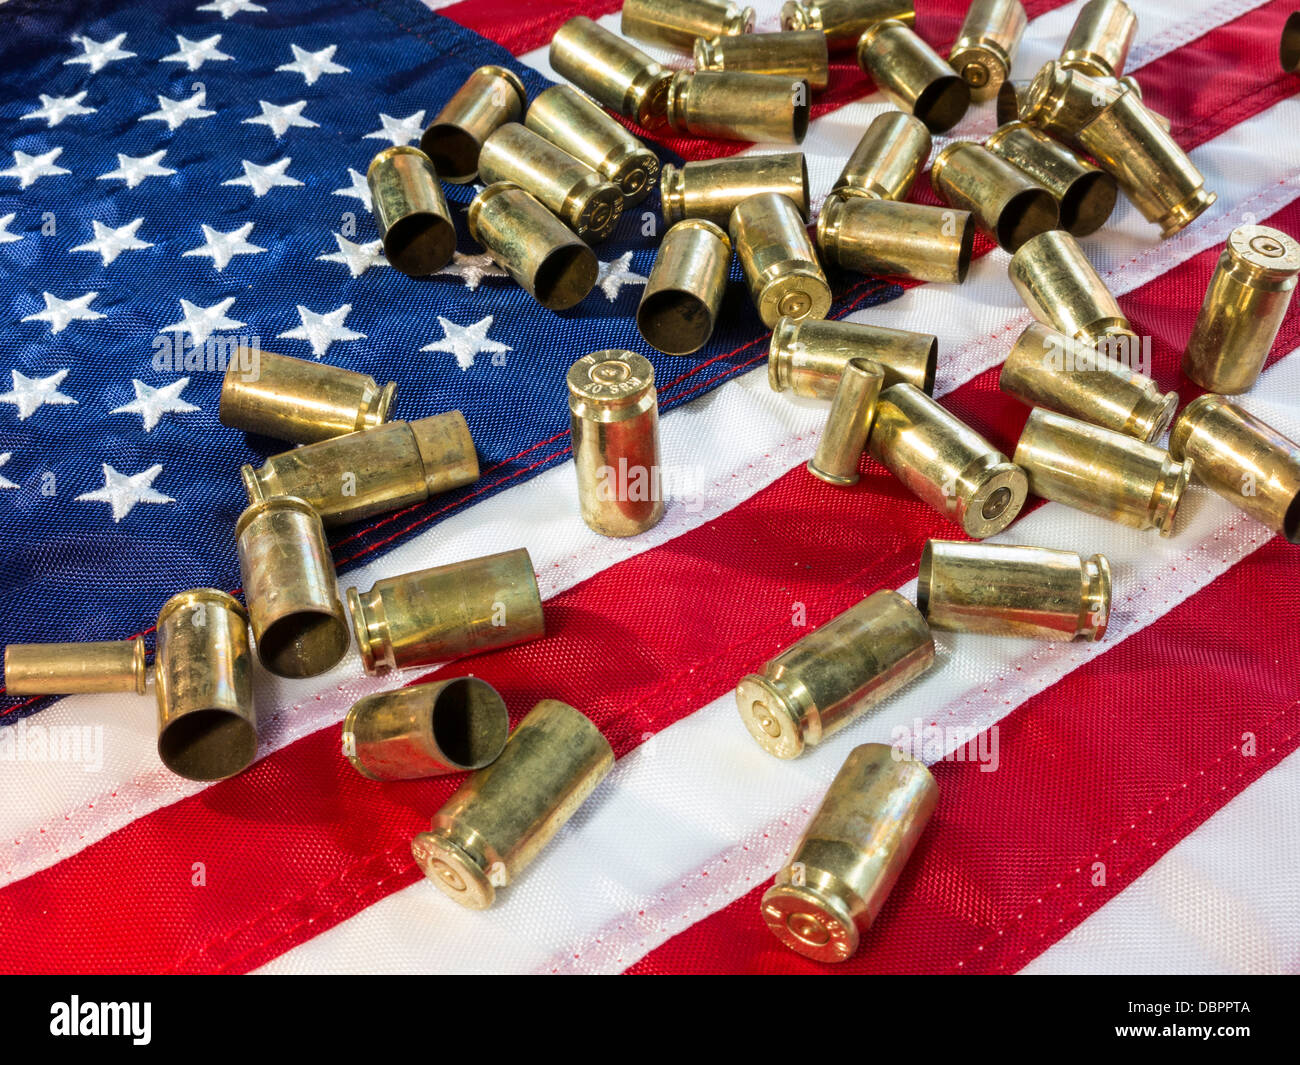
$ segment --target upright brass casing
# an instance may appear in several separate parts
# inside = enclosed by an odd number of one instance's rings
[[[831,291],[795,203],[779,193],[762,193],[744,200],[733,210],[729,226],[731,241],[739,260],[753,301],[764,324],[770,328],[781,318],[825,318],[832,301]]]
[[[593,289],[599,273],[599,264],[592,249],[531,194],[513,183],[499,182],[482,189],[470,204],[467,221],[472,236],[498,264],[502,267],[544,307],[554,311],[565,310],[577,305]]]
[[[1107,629],[1111,596],[1111,571],[1105,555],[1095,554],[1086,560],[1075,552],[1016,545],[930,540],[924,546],[918,574],[917,606],[932,629],[1053,640],[1100,640]]]
[[[673,74],[666,100],[667,122],[674,132],[686,135],[734,140],[799,144],[806,134],[810,115],[810,100],[807,85],[801,79],[772,75],[710,71],[683,71]]]
[[[1033,237],[1021,245],[1012,257],[1008,269],[1012,283],[1035,318],[1072,338],[1094,343],[1106,337],[1132,337],[1134,332],[1114,296],[1110,293],[1074,238],[1063,230],[1049,230]]]
[[[764,665],[761,672],[743,677],[736,689],[737,704],[744,725],[764,750],[786,760],[817,744],[928,670],[934,662],[934,643],[927,625],[912,603],[893,590],[878,590],[793,644]]]
[[[741,7],[726,0],[623,0],[619,30],[625,37],[689,53],[693,44],[699,39],[730,35],[751,34],[756,16],[752,7]]]
[[[352,586],[346,594],[354,634],[366,673],[378,676],[391,670],[432,664],[541,638],[546,633],[539,589],[528,550],[521,548],[382,579],[364,593]]]
[[[694,63],[696,70],[726,71],[781,76],[805,81],[810,88],[819,90],[827,87],[829,80],[829,63],[826,37],[818,29],[775,33],[746,33],[739,35],[697,39],[694,43]]]
[[[1230,234],[1210,282],[1182,360],[1182,367],[1187,376],[1205,389],[1222,394],[1239,394],[1251,388],[1262,370],[1293,297],[1300,271],[1300,244],[1286,233],[1270,227],[1255,224],[1239,226]]]
[[[663,165],[661,180],[661,208],[665,223],[671,225],[685,218],[702,218],[724,228],[728,227],[732,212],[737,205],[752,196],[769,192],[779,193],[795,203],[803,223],[809,220],[810,198],[806,162],[802,151],[772,154],[743,155],[711,160],[690,161],[679,167],[668,164]]]
[[[831,50],[850,50],[855,48],[863,32],[871,26],[886,19],[898,21],[910,26],[915,24],[914,0],[812,0],[786,0],[780,11],[782,30],[787,31],[814,29],[823,32]]]
[[[835,777],[823,801],[793,853],[791,862],[783,867],[761,901],[761,913],[770,930],[788,949],[825,964],[846,961],[856,952],[861,937],[869,929],[900,876],[933,813],[939,795],[936,782],[924,765],[883,744],[873,743],[856,746]]]
[[[1281,65],[1284,71],[1290,73],[1300,72],[1300,10],[1290,14],[1284,26],[1279,48],[1279,57]]]
[[[885,378],[883,368],[867,359],[855,358],[848,361],[841,373],[828,416],[814,457],[807,462],[808,471],[825,482],[841,486],[851,486],[859,480],[858,468],[874,418],[875,406]]]
[[[910,383],[900,383],[887,388],[879,398],[868,444],[871,454],[901,480],[908,489],[977,540],[1004,530],[1019,514],[1029,490],[1025,472],[970,427]]]
[[[949,63],[963,78],[971,89],[971,99],[978,102],[992,99],[1010,74],[1012,64],[1028,21],[1026,13],[1019,0],[972,0],[957,37],[949,53]]]
[[[664,125],[667,89],[672,73],[637,47],[585,16],[577,16],[564,23],[552,37],[548,53],[549,64],[554,71],[600,103],[647,129],[652,129]]]
[[[879,365],[885,374],[884,387],[906,381],[927,394],[933,392],[937,363],[938,340],[932,335],[849,321],[781,318],[774,326],[769,348],[768,377],[770,387],[777,392],[789,390],[804,398],[833,399],[844,367],[854,358],[865,358]]]
[[[1028,176],[981,145],[971,142],[953,141],[937,154],[932,165],[931,180],[933,189],[944,202],[973,214],[979,227],[1005,249],[1013,252],[1034,236],[1055,228],[1058,223],[1058,205],[1051,192],[1034,183]]]
[[[1078,237],[1093,233],[1103,225],[1112,213],[1118,194],[1117,183],[1112,176],[1082,159],[1069,148],[1024,122],[1012,120],[1000,126],[985,142],[987,149],[1021,171],[1035,183],[1050,191],[1057,201],[1060,228]]]
[[[526,114],[525,125],[618,186],[623,194],[625,207],[632,206],[644,200],[658,179],[660,165],[657,155],[597,105],[569,85],[555,85],[535,97]]]
[[[515,73],[501,66],[489,65],[477,68],[442,109],[422,135],[419,148],[431,159],[439,176],[450,183],[465,184],[477,180],[479,153],[488,136],[503,123],[521,121],[528,102],[526,88]]]
[[[716,225],[703,219],[687,219],[674,225],[665,233],[637,310],[637,327],[644,339],[658,350],[670,354],[684,355],[696,351],[706,343],[713,333],[725,291],[731,255],[731,243],[726,233]]]
[[[858,65],[875,81],[877,86],[898,109],[915,116],[933,132],[942,132],[956,125],[966,113],[971,101],[970,86],[931,47],[908,26],[898,21],[889,19],[871,25],[861,36],[857,48]]]
[[[227,778],[247,767],[256,756],[257,742],[252,685],[252,657],[249,642],[248,615],[243,606],[231,596],[216,589],[203,588],[182,592],[168,600],[158,614],[155,650],[155,691],[158,715],[158,753],[163,764],[174,773],[191,780],[207,781]]]
[[[1060,64],[1097,77],[1120,78],[1123,74],[1129,51],[1136,35],[1138,20],[1133,11],[1121,0],[1088,0],[1081,9],[1067,37],[1060,55]]]
[[[431,831],[418,834],[412,841],[412,854],[427,877],[450,898],[470,909],[487,909],[495,899],[496,889],[513,882],[586,800],[613,767],[614,755],[609,743],[585,715],[563,702],[547,699],[538,703],[520,722],[493,764],[474,773],[432,819]]]
[[[900,111],[888,111],[877,116],[869,125],[845,165],[831,191],[845,190],[888,200],[904,200],[924,167],[930,153],[932,138],[924,123],[915,117]]]
[[[1192,471],[1191,463],[1175,461],[1166,450],[1123,434],[1040,408],[1032,410],[1016,448],[1015,459],[1028,475],[1030,490],[1040,497],[1143,530],[1155,527],[1163,537],[1171,535],[1178,505]]]
[[[1170,453],[1176,460],[1190,462],[1198,479],[1210,489],[1294,544],[1300,543],[1300,445],[1224,397],[1206,394],[1186,406],[1170,433]]]
[[[484,768],[500,755],[508,737],[509,719],[505,702],[491,685],[470,675],[399,688],[366,696],[352,705],[343,724],[343,750],[355,769],[366,778],[383,781],[425,778]]]
[[[971,260],[975,230],[974,217],[970,212],[953,208],[893,201],[835,190],[825,199],[816,228],[818,246],[828,262],[845,269],[877,276],[900,276],[922,281],[960,283],[965,280]]]
[[[456,244],[455,228],[433,164],[423,152],[410,146],[400,145],[382,151],[373,158],[367,172],[367,183],[370,190],[374,216],[387,262],[408,276],[419,277],[436,273],[452,259]]]
[[[148,674],[145,645],[141,638],[126,640],[53,643],[8,644],[4,652],[4,680],[6,695],[74,694],[114,692],[131,692],[146,694]]]

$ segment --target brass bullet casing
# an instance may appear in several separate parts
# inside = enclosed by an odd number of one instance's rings
[[[568,85],[554,85],[534,98],[525,117],[525,126],[592,168],[604,178],[618,186],[623,194],[625,207],[634,205],[645,199],[658,179],[660,165],[657,155],[589,99]]]
[[[1027,15],[1019,0],[973,0],[949,54],[949,63],[963,78],[970,88],[972,100],[979,102],[991,99],[996,96],[1002,83],[1009,77],[1013,60],[1027,24]]]
[[[668,90],[666,110],[668,124],[674,132],[685,135],[760,142],[801,143],[807,131],[810,113],[809,92],[803,80],[771,75],[709,71],[694,72],[682,70],[674,74]]]
[[[664,125],[666,96],[672,73],[637,47],[585,16],[578,16],[565,22],[552,37],[548,53],[549,63],[554,72],[585,92],[598,102],[647,129],[652,129]]]
[[[1128,87],[1141,102],[1153,119],[1167,132],[1171,130],[1172,124],[1168,117],[1152,110],[1146,106],[1142,98],[1142,90],[1140,84],[1134,76],[1126,75],[1118,79],[1119,84]]]
[[[367,172],[367,183],[371,193],[373,212],[388,262],[408,277],[422,277],[435,273],[451,261],[456,245],[455,228],[433,164],[423,152],[410,146],[400,145],[382,151],[373,158]]]
[[[586,355],[571,366],[567,375],[572,444],[583,521],[596,533],[616,538],[642,533],[658,523],[664,513],[658,430],[658,410],[653,367],[643,355],[626,350],[603,350]]]
[[[824,318],[832,305],[831,291],[796,205],[779,193],[763,193],[744,200],[733,210],[729,226],[731,241],[738,257],[754,304],[765,326],[772,328],[780,318]]]
[[[353,631],[366,673],[377,676],[394,669],[428,665],[541,638],[546,632],[539,589],[528,550],[521,548],[378,580],[365,594],[352,586],[346,593]]]
[[[743,677],[736,689],[737,706],[746,728],[762,748],[780,759],[796,758],[808,746],[815,746],[932,667],[935,649],[929,628],[912,603],[893,590],[878,590],[787,648],[763,666],[761,672]]]
[[[1158,439],[1169,426],[1178,403],[1178,392],[1161,392],[1155,380],[1086,342],[1072,339],[1037,321],[1023,331],[1002,366],[999,388],[1031,406],[1045,407],[1149,443]]]
[[[1028,80],[1016,80],[1006,79],[999,88],[996,99],[996,119],[998,126],[1019,120],[1022,105],[1032,82]]]
[[[741,7],[724,0],[624,0],[621,11],[620,32],[627,38],[686,52],[691,51],[692,46],[698,39],[752,33],[755,16],[753,7]]]
[[[350,641],[347,621],[338,592],[333,562],[321,519],[306,501],[292,496],[274,496],[251,504],[238,519],[235,532],[243,587],[259,659],[270,672],[283,677],[297,678],[316,676],[335,666],[347,651]]]
[[[924,167],[930,153],[932,138],[924,123],[915,117],[900,111],[889,111],[877,116],[870,124],[849,158],[831,191],[857,192],[887,200],[904,200]]]
[[[904,483],[908,489],[977,540],[1004,530],[1019,515],[1029,488],[1025,472],[964,423],[915,386],[903,383],[890,386],[880,395],[868,444],[871,454]]]
[[[1103,225],[1112,213],[1118,194],[1117,183],[1112,176],[1082,159],[1069,148],[1022,121],[1013,119],[1002,126],[984,142],[987,149],[1021,171],[1035,183],[1050,191],[1057,201],[1060,228],[1077,237],[1093,233]]]
[[[1300,71],[1300,11],[1296,11],[1289,16],[1284,26],[1279,48],[1279,58],[1283,70],[1289,73],[1295,73]]]
[[[923,281],[958,283],[965,281],[971,260],[975,230],[974,218],[968,210],[879,199],[839,191],[831,193],[825,200],[817,224],[817,243],[827,261],[842,268],[876,276],[901,276]]]
[[[659,351],[679,355],[692,353],[704,345],[712,335],[725,291],[731,254],[731,243],[726,233],[716,225],[703,219],[688,219],[674,225],[665,233],[637,310],[637,327],[644,339]]]
[[[785,196],[795,204],[804,223],[809,221],[810,198],[806,162],[802,151],[686,162],[681,168],[668,164],[663,165],[661,180],[661,207],[665,222],[671,225],[685,218],[702,218],[725,228],[729,225],[732,212],[739,203],[760,193],[773,192]]]
[[[873,743],[856,747],[841,768],[786,866],[777,873],[774,883],[763,896],[760,907],[767,926],[785,947],[824,964],[849,960],[899,878],[935,809],[939,787],[924,765],[883,744]]]
[[[488,65],[475,70],[442,109],[422,135],[419,147],[432,161],[437,174],[444,180],[454,184],[465,184],[477,180],[480,151],[488,136],[502,124],[521,121],[528,102],[526,88],[517,75],[504,67]]]
[[[1300,243],[1282,231],[1262,225],[1243,225],[1233,230],[1218,261],[1181,363],[1185,374],[1204,389],[1223,394],[1239,394],[1252,387],[1261,372],[1293,296],[1300,273]]]
[[[1198,479],[1210,489],[1294,544],[1300,543],[1300,445],[1224,397],[1206,394],[1186,406],[1180,415],[1170,435],[1170,453],[1176,460],[1191,463]]]
[[[7,695],[72,694],[112,692],[146,693],[147,674],[146,651],[143,640],[137,638],[127,640],[54,643],[10,644],[4,650],[4,682]]]
[[[1015,459],[1028,475],[1030,490],[1040,497],[1143,530],[1155,527],[1163,537],[1171,535],[1177,508],[1191,473],[1191,463],[1175,461],[1166,450],[1117,432],[1040,408],[1032,410],[1016,449]]]
[[[541,203],[522,188],[509,182],[499,182],[482,189],[470,204],[467,220],[471,235],[487,252],[503,268],[543,306],[554,311],[565,310],[577,305],[594,287],[599,271],[598,261],[592,249]]]
[[[350,708],[343,724],[343,749],[355,769],[365,778],[382,781],[427,778],[483,768],[498,758],[508,738],[509,720],[505,702],[490,684],[470,676],[404,687],[363,697]]]
[[[895,20],[910,26],[915,24],[914,0],[809,0],[787,0],[782,6],[780,13],[782,29],[788,31],[815,29],[822,32],[832,50],[849,50],[855,48],[863,32],[871,26],[885,20]]]
[[[227,778],[246,768],[256,756],[257,743],[247,611],[234,597],[215,589],[201,588],[180,593],[167,601],[158,614],[155,653],[155,691],[158,715],[158,753],[163,764],[174,773],[191,780],[207,781]]]
[[[932,629],[1053,640],[1100,640],[1107,629],[1111,596],[1111,570],[1105,555],[1095,554],[1086,560],[1075,552],[1014,545],[930,540],[923,549],[918,575],[917,606]]]
[[[514,881],[587,799],[614,765],[614,755],[609,743],[585,715],[561,701],[548,699],[538,703],[521,721],[493,764],[474,773],[433,817],[430,831],[418,834],[412,841],[412,853],[425,875],[449,897],[469,909],[485,909],[493,903],[497,889]]]
[[[1109,337],[1133,337],[1128,319],[1073,237],[1062,230],[1050,230],[1027,240],[1012,256],[1008,271],[1012,283],[1035,318],[1070,337],[1094,343]]]
[[[1127,86],[1111,78],[1091,75],[1055,62],[1047,62],[1020,95],[1019,106],[1020,119],[1076,147],[1080,147],[1079,132],[1098,117],[1102,111],[1116,101]]]
[[[1088,0],[1081,9],[1067,37],[1060,55],[1061,64],[1097,77],[1119,78],[1123,74],[1129,51],[1136,35],[1138,20],[1134,12],[1121,0]]]
[[[1019,170],[981,145],[971,142],[953,141],[937,154],[932,165],[931,181],[934,191],[946,204],[972,212],[978,226],[1006,250],[1013,252],[1034,236],[1055,228],[1059,222],[1056,198]]]
[[[937,362],[938,341],[934,335],[847,321],[781,318],[774,327],[769,347],[768,382],[774,392],[790,391],[805,398],[833,399],[844,367],[854,358],[865,358],[879,365],[885,374],[884,388],[906,381],[927,394],[933,391]]]
[[[869,75],[894,106],[922,121],[931,132],[942,132],[956,125],[966,113],[971,101],[970,87],[931,47],[908,26],[896,20],[888,19],[871,25],[862,35],[856,48],[859,67]]]
[[[843,486],[854,485],[859,479],[858,468],[873,421],[876,402],[884,382],[884,371],[879,365],[866,359],[854,358],[847,363],[841,373],[825,427],[820,438],[815,455],[806,465],[810,473],[828,483]]]
[[[255,355],[255,369],[250,369],[238,359],[231,359],[222,383],[218,418],[225,426],[296,443],[310,443],[386,424],[397,387],[393,381],[381,388],[371,376],[318,362],[259,351]]]
[[[258,470],[247,464],[240,472],[251,504],[275,496],[295,496],[308,502],[326,525],[335,526],[422,502],[432,495],[471,483],[478,478],[478,458],[462,414],[456,411],[407,422],[392,422],[371,429],[306,445],[272,457]]]
[[[604,179],[593,169],[520,123],[508,123],[497,128],[484,142],[479,159],[479,174],[485,183],[507,182],[522,188],[555,214],[575,233],[590,243],[607,238],[623,213],[623,195],[618,186]]]
[[[826,89],[829,81],[829,63],[826,36],[817,30],[723,36],[694,40],[694,65],[697,70],[726,71],[781,76],[805,81],[814,90]]]

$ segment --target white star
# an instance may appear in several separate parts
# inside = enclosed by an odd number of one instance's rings
[[[218,34],[201,41],[192,41],[181,35],[177,35],[178,51],[162,58],[159,62],[173,62],[184,63],[191,72],[197,70],[207,61],[224,61],[233,60],[232,56],[219,51],[218,46],[222,36]]]
[[[353,279],[360,276],[369,268],[388,265],[382,253],[382,241],[378,240],[365,244],[355,243],[338,234],[333,234],[338,247],[338,252],[324,254],[316,258],[320,261],[336,262],[346,264]]]
[[[199,307],[184,298],[180,300],[184,320],[162,328],[158,332],[189,332],[194,348],[202,345],[212,333],[229,329],[241,328],[246,323],[225,317],[225,312],[235,303],[235,297],[229,297],[207,308]]]
[[[60,146],[38,156],[33,156],[18,150],[13,151],[14,161],[13,167],[0,172],[0,176],[18,177],[21,188],[27,188],[41,177],[68,174],[72,172],[56,165],[54,161],[64,151]]]
[[[0,475],[0,490],[18,488],[17,484],[10,481],[2,475]],[[12,456],[12,452],[6,452],[0,455],[0,466],[6,465]]]
[[[488,254],[468,255],[457,251],[453,253],[453,261],[435,273],[461,277],[469,291],[475,290],[484,278],[509,276]]]
[[[255,197],[261,197],[275,187],[302,186],[302,182],[290,177],[285,173],[292,160],[288,157],[264,166],[243,159],[244,176],[222,182],[223,185],[237,186],[241,185],[251,187]]]
[[[423,130],[425,110],[421,110],[403,119],[396,119],[384,113],[380,113],[381,129],[364,135],[363,139],[381,139],[390,141],[394,146],[404,145],[420,137]]]
[[[152,243],[138,239],[135,234],[144,219],[140,217],[119,228],[106,226],[97,220],[92,221],[94,239],[86,244],[71,248],[70,252],[88,251],[101,254],[104,266],[110,265],[123,251],[154,247]]]
[[[351,183],[349,187],[333,190],[333,195],[353,197],[358,199],[363,203],[367,210],[372,210],[372,198],[366,177],[353,168],[349,168],[348,172]]]
[[[242,120],[246,124],[261,124],[269,127],[277,138],[283,137],[289,128],[295,127],[310,128],[318,128],[319,124],[302,116],[302,111],[308,103],[305,99],[286,105],[277,105],[264,101],[259,101],[262,114]]]
[[[603,291],[610,302],[614,301],[618,296],[623,285],[638,284],[646,284],[649,279],[630,270],[630,265],[633,253],[629,251],[624,253],[612,262],[601,262],[596,283]]]
[[[179,398],[190,380],[188,376],[161,388],[154,388],[135,378],[132,382],[136,397],[133,401],[114,409],[110,413],[136,413],[141,414],[144,432],[149,432],[156,426],[164,413],[197,411],[199,407]]]
[[[0,217],[0,244],[21,240],[23,235],[8,232],[8,227],[13,221],[17,213],[11,213]]]
[[[276,71],[289,71],[301,73],[304,77],[307,85],[314,84],[322,74],[347,73],[349,69],[333,62],[333,58],[338,45],[330,45],[316,52],[309,52],[292,43],[291,47],[295,61],[276,67]]]
[[[250,221],[233,231],[222,233],[205,224],[201,226],[205,239],[205,244],[183,252],[183,256],[210,256],[217,271],[223,271],[235,255],[263,253],[265,248],[250,243],[245,239],[254,227],[254,223]]]
[[[96,73],[112,61],[134,57],[135,53],[121,50],[119,46],[125,41],[126,34],[122,33],[108,41],[97,42],[90,38],[78,35],[72,37],[73,41],[82,45],[85,53],[65,61],[63,65],[72,65],[81,64],[89,66],[91,73]]]
[[[265,12],[267,8],[245,0],[216,0],[195,9],[200,12],[212,12],[221,14],[224,20],[230,19],[234,14],[243,13]]]
[[[315,358],[322,357],[333,342],[363,339],[365,335],[347,328],[343,323],[351,309],[351,304],[345,304],[336,310],[322,314],[314,312],[302,305],[297,306],[302,325],[280,334],[281,338],[308,340]]]
[[[56,126],[66,117],[95,113],[96,108],[80,106],[88,91],[82,91],[74,96],[58,97],[40,94],[41,108],[20,116],[23,119],[45,119],[50,127]]]
[[[202,106],[206,103],[206,87],[199,87],[191,97],[181,100],[172,99],[161,95],[157,97],[160,110],[141,116],[140,121],[165,121],[170,130],[174,130],[187,120],[208,117],[217,113]]]
[[[48,292],[44,292],[45,310],[23,317],[20,321],[47,321],[50,325],[52,334],[60,333],[72,320],[95,320],[106,316],[89,308],[89,304],[98,296],[98,292],[90,292],[71,300],[63,300]]]
[[[117,169],[98,176],[96,180],[117,179],[124,180],[127,188],[133,188],[140,184],[145,178],[155,176],[165,176],[177,173],[174,169],[158,165],[165,154],[165,148],[144,157],[132,157],[119,153],[117,155],[119,165]]]
[[[29,378],[16,370],[11,371],[13,389],[0,395],[0,402],[13,404],[17,409],[19,421],[24,420],[44,405],[75,405],[78,401],[69,396],[58,391],[58,387],[70,371],[63,368],[47,378]]]
[[[448,352],[454,355],[460,368],[465,370],[474,365],[474,356],[479,353],[502,353],[514,350],[509,346],[487,337],[487,333],[493,322],[493,316],[489,315],[474,324],[462,327],[439,315],[438,322],[444,333],[443,338],[423,347],[422,351]]]
[[[102,469],[105,481],[103,488],[77,496],[77,501],[102,501],[110,504],[114,522],[119,522],[139,503],[169,503],[175,500],[151,488],[152,483],[162,471],[163,467],[159,463],[142,472],[134,475],[123,474],[107,463],[102,463]]]

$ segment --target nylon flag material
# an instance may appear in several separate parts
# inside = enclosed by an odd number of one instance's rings
[[[463,410],[484,467],[478,483],[331,536],[343,586],[525,545],[546,602],[546,639],[407,675],[365,678],[355,651],[326,676],[296,683],[257,673],[259,760],[239,777],[207,786],[177,779],[157,764],[153,699],[129,696],[0,699],[0,970],[120,972],[811,972],[825,969],[784,949],[764,927],[757,903],[854,744],[937,728],[938,810],[900,884],[845,972],[1276,971],[1295,970],[1300,760],[1300,587],[1291,546],[1197,485],[1188,492],[1168,541],[1049,503],[1030,508],[997,541],[1106,553],[1115,571],[1108,636],[1085,646],[936,633],[939,668],[796,763],[772,760],[743,732],[730,691],[738,678],[866,594],[887,586],[911,596],[921,544],[956,532],[869,459],[857,487],[837,490],[806,474],[826,406],[770,392],[763,367],[768,341],[734,265],[718,331],[702,351],[679,359],[647,348],[632,320],[663,229],[656,195],[629,211],[598,252],[601,281],[572,312],[545,312],[482,253],[464,226],[473,186],[445,185],[459,234],[456,259],[434,278],[412,281],[383,262],[363,174],[378,149],[412,142],[471,71],[488,62],[511,67],[533,95],[555,79],[545,49],[557,26],[580,13],[618,31],[617,3],[375,0],[53,5],[8,0],[0,116],[10,137],[0,164],[0,255],[7,326],[0,338],[0,500],[4,642],[147,637],[161,602],[184,587],[238,588],[232,526],[245,501],[237,470],[281,448],[219,424],[220,356],[240,341],[397,381],[397,418]],[[1195,224],[1166,241],[1126,202],[1083,246],[1150,350],[1157,382],[1194,398],[1178,362],[1225,237],[1244,220],[1300,234],[1300,78],[1281,72],[1276,48],[1290,3],[1192,0],[1175,10],[1138,0],[1139,34],[1128,65],[1219,198]],[[338,723],[359,695],[469,671],[499,688],[515,722],[540,698],[561,698],[589,714],[619,758],[597,793],[488,913],[462,911],[422,880],[409,848],[458,779],[379,784],[360,778],[341,754]],[[902,285],[832,272],[833,316],[938,334],[942,402],[1010,455],[1028,410],[996,389],[999,365],[1029,317],[1006,278],[1007,256],[983,239],[964,285]],[[624,542],[598,538],[579,521],[562,375],[578,356],[623,347],[650,356],[659,388],[668,507],[660,526]],[[883,100],[849,58],[836,58],[804,144],[816,206]],[[1246,407],[1294,438],[1300,434],[1300,313],[1293,307]],[[1026,78],[1056,53],[1081,3],[1036,2],[1012,76]],[[953,42],[965,3],[921,0],[917,30],[941,51]],[[676,137],[653,144],[665,162],[778,148]],[[992,132],[992,107],[983,106],[935,145]],[[777,29],[779,3],[762,3],[757,29]],[[57,740],[76,734],[82,757],[60,761]],[[936,203],[923,177],[912,198]]]

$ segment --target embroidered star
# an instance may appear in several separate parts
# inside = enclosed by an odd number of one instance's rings
[[[98,292],[90,292],[71,300],[63,300],[48,292],[44,292],[45,310],[23,317],[20,321],[44,321],[50,324],[52,334],[60,333],[72,320],[94,320],[104,318],[104,314],[90,309],[89,304],[98,296]]]
[[[153,247],[152,243],[138,239],[135,234],[144,219],[140,217],[119,228],[106,226],[97,220],[92,221],[94,239],[86,244],[71,248],[70,252],[88,251],[101,254],[104,266],[110,265],[123,251],[142,249]]]
[[[262,114],[242,120],[244,124],[261,124],[269,127],[277,138],[283,137],[289,128],[297,127],[306,128],[318,128],[319,124],[302,116],[302,112],[307,104],[305,99],[286,105],[277,105],[264,101],[259,101]]]
[[[180,299],[183,315],[183,320],[160,329],[159,332],[189,332],[194,347],[200,346],[215,332],[243,327],[246,323],[228,318],[224,313],[235,303],[235,297],[229,297],[209,307],[200,307],[184,299]]]
[[[600,262],[597,283],[611,303],[617,298],[623,285],[646,284],[649,279],[632,271],[630,265],[633,253],[629,250],[611,262]]]
[[[382,252],[382,241],[378,240],[364,244],[353,242],[339,234],[333,234],[338,248],[338,252],[323,254],[317,257],[318,261],[338,262],[346,265],[353,279],[360,276],[369,268],[388,265]]]
[[[244,0],[213,0],[215,1],[196,8],[197,12],[212,12],[221,14],[223,19],[228,20],[236,13],[246,13],[264,12],[268,9],[263,6]]]
[[[145,433],[150,431],[159,423],[164,413],[197,411],[199,407],[179,398],[190,380],[188,376],[161,388],[155,388],[137,379],[132,380],[136,398],[132,401],[111,411],[111,413],[140,413]]]
[[[350,69],[333,62],[333,57],[337,49],[337,45],[330,45],[316,52],[310,52],[292,43],[291,48],[294,58],[294,62],[281,65],[275,70],[297,72],[303,75],[308,86],[314,84],[322,74],[347,73]]]
[[[0,475],[0,490],[18,488],[17,484]],[[0,466],[6,465],[12,456],[12,452],[0,453]]]
[[[124,180],[127,188],[134,188],[147,178],[154,176],[166,176],[176,173],[175,169],[159,165],[159,161],[165,156],[165,148],[144,157],[132,157],[117,153],[118,169],[99,175],[96,180],[117,179]]]
[[[381,128],[365,135],[362,139],[378,139],[387,140],[395,146],[407,144],[420,136],[423,130],[425,110],[421,110],[402,119],[397,119],[383,113],[380,114]]]
[[[97,42],[90,38],[78,35],[72,37],[73,42],[81,44],[84,50],[82,55],[66,60],[63,65],[89,65],[91,73],[96,73],[109,63],[113,61],[134,57],[135,53],[120,49],[127,33],[122,33],[108,41]]]
[[[42,177],[68,174],[72,172],[53,163],[63,151],[62,147],[57,147],[37,157],[17,150],[13,151],[14,161],[13,167],[0,172],[0,176],[18,177],[20,183],[19,188],[26,188]]]
[[[176,62],[185,64],[188,70],[193,71],[197,70],[207,61],[230,61],[233,57],[220,51],[218,47],[222,35],[218,34],[201,41],[192,41],[181,35],[176,36],[178,51],[159,60],[161,62]]]
[[[8,227],[13,221],[17,214],[12,212],[0,218],[0,244],[17,241],[22,239],[22,235],[8,232]]]
[[[29,378],[17,370],[11,370],[12,389],[0,395],[0,403],[10,403],[16,407],[19,421],[25,420],[43,405],[75,405],[78,401],[59,391],[58,387],[69,373],[69,369],[62,369],[46,378]]]
[[[281,338],[299,339],[308,341],[317,360],[324,355],[333,342],[363,339],[366,335],[347,328],[343,323],[351,309],[351,304],[345,304],[333,311],[321,314],[314,312],[300,304],[297,308],[302,325],[280,334]]]
[[[261,197],[275,187],[302,186],[302,182],[290,177],[285,173],[292,160],[287,157],[274,163],[262,166],[243,159],[244,176],[222,182],[223,185],[236,186],[247,186],[252,189],[255,197]]]
[[[453,261],[435,273],[460,277],[468,290],[475,290],[484,278],[508,276],[506,271],[500,267],[490,255],[484,254],[468,255],[457,251],[453,253]]]
[[[104,487],[75,497],[79,501],[99,501],[109,503],[115,523],[120,521],[139,503],[171,503],[173,499],[152,488],[152,483],[162,471],[163,467],[159,463],[142,472],[134,475],[123,474],[107,463],[103,463]]]
[[[236,255],[253,254],[265,252],[265,248],[250,243],[245,239],[254,227],[254,223],[250,221],[233,231],[222,233],[205,224],[200,227],[206,240],[204,244],[184,252],[182,256],[211,256],[214,267],[220,273]]]
[[[170,130],[174,130],[187,120],[208,117],[217,113],[202,106],[206,103],[206,88],[200,87],[188,98],[179,100],[158,95],[159,110],[142,116],[139,121],[164,121]]]
[[[474,365],[474,355],[481,353],[502,353],[514,350],[509,346],[489,338],[487,334],[493,322],[493,316],[489,315],[474,324],[462,327],[439,315],[438,322],[444,333],[443,338],[423,347],[421,351],[439,351],[453,354],[460,368],[465,370]]]
[[[45,119],[49,127],[58,126],[66,117],[95,113],[96,109],[92,107],[83,107],[82,103],[88,91],[82,91],[74,96],[64,97],[57,97],[39,93],[41,107],[19,117],[23,119]]]
[[[363,203],[367,210],[372,210],[372,198],[366,177],[353,168],[349,168],[348,172],[351,183],[349,187],[333,190],[333,195],[353,197],[358,199]]]

